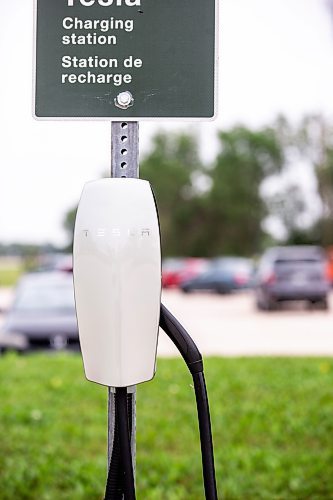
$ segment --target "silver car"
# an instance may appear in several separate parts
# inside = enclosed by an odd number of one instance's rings
[[[78,330],[75,309],[72,272],[55,272],[27,274],[21,279],[17,287],[13,304],[6,316],[0,335],[0,348],[5,349],[10,345],[13,349],[17,345],[21,346],[19,350],[50,347],[56,349],[61,349],[70,346],[77,348],[79,344]]]
[[[284,247],[275,247],[270,249],[265,252],[260,261],[257,274],[256,293],[256,302],[258,310],[273,310],[282,302],[299,300],[306,301],[311,305],[324,309],[328,309],[328,297],[329,285],[326,274],[326,260],[324,252],[320,247],[314,246],[286,246]]]

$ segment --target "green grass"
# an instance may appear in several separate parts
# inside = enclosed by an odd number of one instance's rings
[[[228,499],[333,499],[333,359],[273,359],[269,358],[229,359],[206,359],[206,378],[210,397],[219,493]],[[35,355],[20,357],[11,354],[0,358],[0,500],[37,499],[41,500],[82,499],[102,499],[105,481],[106,431],[106,389],[84,381],[80,356],[71,355]],[[203,498],[200,456],[193,389],[190,378],[180,360],[159,360],[157,375],[154,381],[138,387],[137,423],[137,498],[147,500],[198,500]]]
[[[14,286],[22,273],[22,269],[19,267],[4,267],[0,266],[0,287],[7,287]]]

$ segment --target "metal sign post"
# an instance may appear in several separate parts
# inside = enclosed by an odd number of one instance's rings
[[[139,127],[138,122],[124,122],[112,122],[111,129],[111,177],[124,178],[139,178]]]
[[[112,122],[111,127],[111,177],[120,178],[139,178],[139,126],[138,122],[124,122]],[[115,424],[115,406],[114,389],[109,387],[108,392],[108,468],[110,464],[114,444]],[[127,388],[129,402],[129,406],[132,411],[131,420],[131,445],[133,461],[133,468],[135,472],[136,435],[136,387]]]

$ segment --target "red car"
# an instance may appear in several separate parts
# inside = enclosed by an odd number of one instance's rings
[[[330,247],[327,252],[328,260],[327,276],[329,281],[330,285],[333,286],[333,247]]]
[[[199,258],[170,258],[163,261],[162,272],[162,283],[163,287],[179,287],[183,281],[186,281],[195,277],[202,273],[207,269],[208,263],[207,259]]]

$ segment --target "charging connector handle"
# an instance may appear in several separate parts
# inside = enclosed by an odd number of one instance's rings
[[[160,326],[176,346],[187,365],[192,375],[195,391],[198,416],[202,458],[203,476],[206,500],[218,500],[216,483],[213,445],[208,398],[203,371],[203,364],[202,357],[196,345],[193,340],[184,328],[179,322],[165,306],[161,303],[160,318]]]

